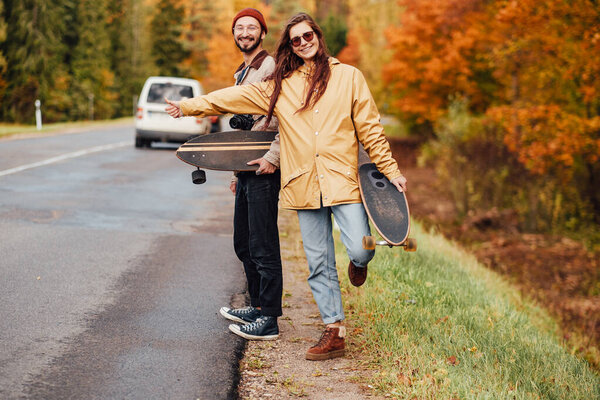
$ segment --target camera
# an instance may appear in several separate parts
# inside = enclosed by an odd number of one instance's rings
[[[229,123],[230,127],[234,129],[247,130],[251,130],[255,122],[253,118],[250,114],[236,114],[230,119]]]

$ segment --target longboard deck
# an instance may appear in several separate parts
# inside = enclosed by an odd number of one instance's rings
[[[215,170],[248,171],[257,170],[257,165],[248,166],[246,162],[263,157],[269,149],[277,132],[269,131],[227,131],[211,133],[196,137],[180,146],[176,153],[177,157],[187,163],[200,168]]]
[[[410,229],[410,224],[409,209],[404,192],[399,192],[395,186],[381,173],[377,169],[374,163],[366,163],[359,166],[359,187],[364,206],[371,221],[380,235],[391,245],[401,245],[407,240]]]

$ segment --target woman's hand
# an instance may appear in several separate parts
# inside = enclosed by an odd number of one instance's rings
[[[401,192],[405,192],[407,189],[407,179],[403,176],[402,176],[392,179],[391,183]]]
[[[165,109],[168,114],[172,117],[174,118],[178,118],[183,117],[183,113],[180,107],[180,101],[172,101],[168,99],[165,96],[165,101],[166,101],[168,105]]]

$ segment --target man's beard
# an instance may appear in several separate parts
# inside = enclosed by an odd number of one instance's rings
[[[253,51],[259,46],[261,42],[260,40],[256,40],[247,48],[242,47],[238,41],[239,40],[235,40],[236,47],[237,46],[240,50],[241,52],[245,53],[249,53]]]

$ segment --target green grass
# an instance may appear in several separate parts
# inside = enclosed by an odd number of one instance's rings
[[[381,122],[384,128],[384,132],[387,137],[403,138],[409,136],[409,131],[406,126],[406,125],[402,123],[399,119],[390,115],[381,115]]]
[[[110,124],[119,124],[127,122],[133,122],[133,117],[124,117],[117,119],[110,120],[88,121],[66,122],[46,124],[42,124],[42,130],[38,131],[35,125],[24,125],[18,124],[0,123],[0,137],[9,136],[19,134],[40,134],[53,133],[62,130],[66,130],[99,126]]]
[[[439,235],[425,233],[419,225],[413,223],[411,236],[418,239],[418,252],[408,253],[396,248],[378,247],[374,260],[370,263],[367,283],[361,288],[353,288],[344,277],[347,260],[343,246],[337,241],[338,256],[342,288],[350,334],[348,340],[351,351],[368,360],[366,366],[373,371],[364,379],[379,392],[395,398],[442,399],[600,399],[600,379],[585,362],[568,353],[556,337],[557,325],[546,312],[520,297],[519,293],[498,275],[479,264],[474,257],[463,252]]]
[[[392,137],[399,138],[408,137],[409,133],[405,126],[399,123],[395,124],[385,124],[384,127],[384,132],[387,137]]]

